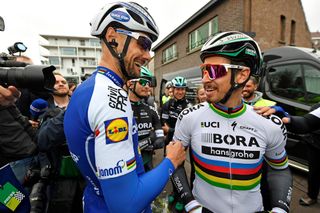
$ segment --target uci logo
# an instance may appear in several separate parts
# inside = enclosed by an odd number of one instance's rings
[[[111,120],[105,121],[105,125],[106,129],[105,128],[106,136],[106,142],[107,144],[119,142],[123,141],[128,139],[128,125],[127,118],[123,117],[124,118],[119,118]]]

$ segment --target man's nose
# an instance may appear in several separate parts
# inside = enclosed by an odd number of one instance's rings
[[[203,75],[202,82],[204,83],[212,81],[211,80],[209,77],[209,75],[207,71],[205,71]]]

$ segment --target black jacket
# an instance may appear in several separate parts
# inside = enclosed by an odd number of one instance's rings
[[[14,106],[9,106],[5,107],[0,105],[0,167],[10,162],[14,161],[36,154],[37,150],[37,146],[35,142],[34,143],[35,132],[29,122],[27,118],[23,116],[17,108],[13,105]]]

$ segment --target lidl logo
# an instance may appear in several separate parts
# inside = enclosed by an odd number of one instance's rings
[[[120,142],[128,139],[128,121],[126,117],[121,117],[123,118],[118,118],[110,120],[103,122],[105,123],[106,141],[107,144]]]

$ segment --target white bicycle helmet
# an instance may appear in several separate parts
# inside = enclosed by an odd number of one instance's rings
[[[113,26],[118,27],[137,32],[144,32],[150,37],[153,42],[157,40],[159,33],[158,28],[150,14],[148,13],[147,9],[134,2],[117,2],[113,3],[110,3],[103,7],[100,11],[90,23],[91,27],[91,36],[101,37],[104,33],[108,26]]]

